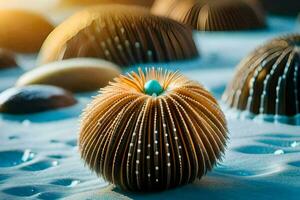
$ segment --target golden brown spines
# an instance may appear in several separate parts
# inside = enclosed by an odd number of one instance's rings
[[[107,87],[101,89],[100,93],[85,110],[82,119],[79,141],[81,156],[90,168],[108,181],[126,190],[143,191],[162,190],[193,182],[196,178],[200,178],[216,164],[217,160],[221,158],[226,144],[227,134],[227,128],[225,118],[215,99],[200,85],[196,82],[189,80],[178,73],[152,69],[145,72],[131,73],[119,77]],[[165,91],[159,95],[149,95],[144,93],[144,84],[150,80],[157,80]]]

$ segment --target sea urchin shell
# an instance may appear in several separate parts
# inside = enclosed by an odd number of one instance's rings
[[[122,75],[117,78],[106,87],[102,89],[100,93],[86,109],[83,115],[79,140],[79,147],[82,157],[91,169],[108,181],[115,184],[125,190],[144,191],[162,190],[189,183],[202,176],[213,167],[223,154],[227,137],[227,130],[225,118],[215,99],[199,84],[186,78],[178,73],[152,69],[145,72],[141,70],[137,73],[132,72],[126,76]],[[154,82],[148,84],[149,80]]]
[[[299,103],[300,99],[300,81],[299,77],[300,57],[300,34],[295,35],[290,35],[274,39],[265,44],[254,51],[239,64],[237,71],[232,81],[228,86],[223,96],[223,100],[231,107],[241,110],[246,110],[253,114],[259,114],[292,117],[300,113],[300,107]],[[290,122],[293,123],[300,123],[298,122]]]
[[[185,26],[173,20],[152,15],[147,10],[140,7],[115,5],[102,6],[92,7],[80,12],[64,22],[53,31],[43,45],[39,58],[40,63],[46,63],[58,60],[77,57],[96,57],[108,60],[121,66],[125,66],[133,64],[149,62],[160,62],[191,58],[199,55],[192,37],[192,31]]]
[[[164,15],[188,25],[189,25],[195,29],[203,31],[226,31],[245,30],[261,28],[265,26],[265,17],[260,5],[257,1],[253,0],[190,0],[184,1],[176,0],[169,0],[171,5],[164,9],[160,8],[159,4],[154,6],[152,10],[154,14]]]
[[[148,7],[152,5],[153,1],[154,0],[61,0],[59,1],[61,6],[65,6],[76,5],[76,6],[81,5],[87,5],[104,4],[118,4],[137,5],[146,6]]]

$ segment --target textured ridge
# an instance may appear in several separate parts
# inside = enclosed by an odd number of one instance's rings
[[[161,69],[148,69],[145,73],[141,71],[117,78],[108,86],[102,89],[100,93],[85,110],[82,119],[79,141],[81,156],[89,167],[99,175],[124,189],[141,191],[162,190],[189,183],[202,176],[213,167],[223,154],[227,137],[227,128],[225,118],[216,101],[209,92],[196,82],[187,79],[178,73],[168,72]],[[150,96],[144,93],[144,84],[150,79],[157,79],[165,91],[159,96]]]
[[[256,29],[261,28],[265,26],[265,18],[262,10],[258,2],[251,0],[247,1],[243,0],[215,0],[211,1],[191,0],[186,1],[174,0],[169,0],[160,5],[160,1],[158,0],[156,4],[153,6],[152,11],[155,14],[167,16],[190,26],[194,29],[205,31],[230,31],[239,30]]]
[[[294,116],[299,114],[299,102],[300,96],[299,89],[300,85],[299,74],[300,52],[299,46],[300,40],[300,35],[298,34],[276,38],[268,42],[264,45],[258,48],[251,53],[238,65],[236,73],[232,81],[228,86],[223,96],[223,100],[231,107],[236,108],[239,110],[247,110],[254,114],[264,114],[290,116]]]
[[[72,17],[56,29],[48,38],[43,47],[39,57],[40,63],[45,63],[53,61],[76,57],[96,57],[105,59],[113,62],[121,66],[125,66],[133,64],[152,62],[161,62],[192,58],[198,55],[196,47],[192,37],[192,31],[183,25],[173,20],[152,15],[145,9],[136,7],[112,5],[114,6],[99,6],[88,9]],[[83,22],[76,22],[81,19]]]

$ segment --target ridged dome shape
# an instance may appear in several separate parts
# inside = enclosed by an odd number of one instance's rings
[[[155,14],[156,15],[169,17],[174,19],[178,21],[182,21],[188,11],[194,4],[199,3],[201,2],[197,0],[156,0],[151,8],[151,13]]]
[[[115,5],[101,6],[93,7],[80,12],[67,20],[55,29],[50,35],[45,42],[40,53],[39,58],[39,63],[48,63],[53,61],[76,57],[96,57],[108,60],[122,66],[126,66],[139,63],[154,62],[161,62],[185,59],[196,57],[198,53],[192,37],[192,31],[185,26],[173,20],[152,15],[147,10],[140,7]]]
[[[245,110],[255,115],[260,114],[265,115],[266,119],[268,115],[271,115],[269,120],[278,120],[286,123],[299,124],[299,121],[295,117],[300,111],[299,103],[300,97],[300,81],[299,77],[300,57],[300,34],[290,35],[273,39],[255,50],[243,60],[241,62],[238,66],[234,77],[228,86],[223,96],[223,100],[231,107],[240,110]],[[286,119],[279,119],[278,116],[282,116]],[[275,115],[275,118],[271,117]]]
[[[260,5],[257,1],[253,0],[213,0],[209,1],[205,0],[189,0],[185,1],[179,0],[168,0],[162,6],[163,8],[160,7],[159,2],[153,6],[152,12],[155,14],[167,16],[183,23],[189,25],[194,29],[205,31],[225,31],[246,30],[262,28],[265,26],[265,17]],[[167,6],[167,2],[169,2],[169,6]]]
[[[154,0],[59,0],[59,4],[62,6],[83,5],[87,5],[104,4],[120,4],[135,5],[139,5],[148,7],[152,5],[153,1]]]
[[[122,75],[117,78],[106,87],[102,89],[83,113],[79,139],[79,149],[82,157],[87,165],[100,176],[125,190],[144,191],[163,190],[192,182],[197,178],[201,178],[207,171],[211,170],[223,153],[226,144],[227,134],[227,127],[225,118],[217,102],[210,93],[199,84],[186,78],[177,72],[170,72],[151,68],[144,72],[140,69],[138,73],[132,72],[126,75]]]

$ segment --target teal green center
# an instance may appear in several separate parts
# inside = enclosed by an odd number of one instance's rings
[[[151,95],[156,94],[154,95],[158,95],[157,96],[163,92],[163,89],[159,82],[156,80],[150,80],[146,82],[144,86],[144,90],[146,94]]]

